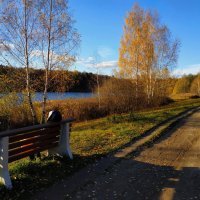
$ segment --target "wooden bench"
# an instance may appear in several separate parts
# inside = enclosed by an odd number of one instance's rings
[[[12,184],[8,168],[8,163],[18,160],[42,151],[46,150],[48,151],[48,155],[55,154],[63,156],[65,155],[72,159],[73,157],[71,152],[69,143],[70,127],[71,123],[76,119],[69,118],[71,119],[64,120],[60,122],[53,122],[45,124],[40,125],[36,125],[23,128],[4,131],[0,133],[0,183],[2,183],[8,188],[12,188]]]

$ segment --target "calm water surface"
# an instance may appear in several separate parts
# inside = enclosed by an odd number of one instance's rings
[[[94,94],[89,92],[63,92],[65,93],[61,92],[48,92],[48,100],[60,100],[72,98],[74,99],[77,98],[85,98],[94,97]],[[42,101],[43,95],[43,93],[41,92],[36,92],[35,94],[34,101]]]

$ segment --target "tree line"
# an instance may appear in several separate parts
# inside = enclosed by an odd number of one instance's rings
[[[200,73],[196,74],[198,75],[191,75],[193,74],[187,75],[185,75],[177,80],[174,86],[173,93],[173,94],[190,93],[194,94],[195,95],[200,96]]]
[[[92,92],[94,93],[97,87],[97,77],[98,75],[99,85],[102,85],[103,82],[111,77],[104,75],[99,75],[91,73],[74,71],[62,70],[51,70],[49,76],[51,80],[51,84],[49,86],[48,91],[51,92]],[[0,65],[0,93],[19,92],[25,91],[26,87],[25,76],[26,76],[26,72],[24,68],[8,67],[9,66]],[[45,69],[38,69],[30,68],[30,87],[33,92],[42,92],[44,89],[44,81]]]
[[[129,84],[131,81],[105,75],[96,74],[85,72],[62,70],[54,70],[50,72],[50,76],[52,80],[52,83],[49,87],[49,92],[93,92],[93,93],[97,92],[97,76],[98,76],[100,88],[100,92],[103,96],[106,90],[112,90],[108,93],[112,94],[116,90],[119,94],[121,90],[130,90]],[[169,76],[165,76],[165,79],[161,79],[165,82],[166,95],[168,96],[172,94],[189,93],[200,96],[200,73],[195,75],[189,74],[178,78]],[[24,68],[11,67],[0,65],[0,93],[21,92],[26,89],[26,84],[24,80],[26,73]],[[32,91],[37,92],[43,91],[44,87],[44,78],[45,70],[41,69],[37,69],[31,68],[30,79],[30,83]],[[109,88],[112,83],[113,88]],[[117,89],[113,89],[115,87],[120,87]]]

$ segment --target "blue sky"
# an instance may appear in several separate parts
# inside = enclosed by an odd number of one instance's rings
[[[131,9],[133,5],[136,1],[130,0],[69,0],[70,9],[73,16],[76,21],[75,25],[81,35],[82,42],[79,52],[79,61],[71,68],[81,71],[89,71],[94,72],[98,71],[93,66],[94,62],[98,66],[101,74],[112,74],[112,71],[116,66],[118,58],[118,50],[120,43],[120,39],[123,33],[124,18]],[[137,1],[143,8],[148,9],[157,10],[161,18],[161,22],[167,25],[171,31],[174,37],[180,38],[181,46],[178,63],[174,73],[177,75],[183,74],[196,73],[200,70],[200,13],[200,0],[139,0]]]

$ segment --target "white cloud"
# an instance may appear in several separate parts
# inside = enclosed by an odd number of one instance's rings
[[[99,47],[97,52],[100,57],[104,58],[108,58],[108,57],[113,55],[114,54],[114,50],[108,47],[104,46],[101,46]]]
[[[0,51],[8,51],[14,48],[14,45],[10,43],[6,44],[2,42],[1,44],[0,42]]]
[[[86,58],[85,59],[83,58],[79,59],[76,63],[77,64],[84,67],[89,68],[105,68],[103,69],[107,68],[110,68],[117,67],[117,63],[119,63],[115,60],[105,61],[96,63],[95,58],[93,57],[90,57]]]
[[[42,51],[40,50],[35,50],[31,52],[31,56],[39,57],[42,56]]]
[[[114,60],[112,61],[106,61],[98,63],[97,63],[96,67],[99,68],[110,68],[117,67],[118,63],[119,62]]]
[[[196,74],[200,72],[200,64],[194,64],[196,65],[191,65],[186,68],[179,69],[175,69],[173,72],[173,75],[177,76],[181,76],[185,74],[185,75],[190,74]]]
[[[94,58],[90,56],[91,57],[85,58],[79,58],[76,62],[76,64],[86,67],[90,66],[91,65],[95,62],[95,59]]]

